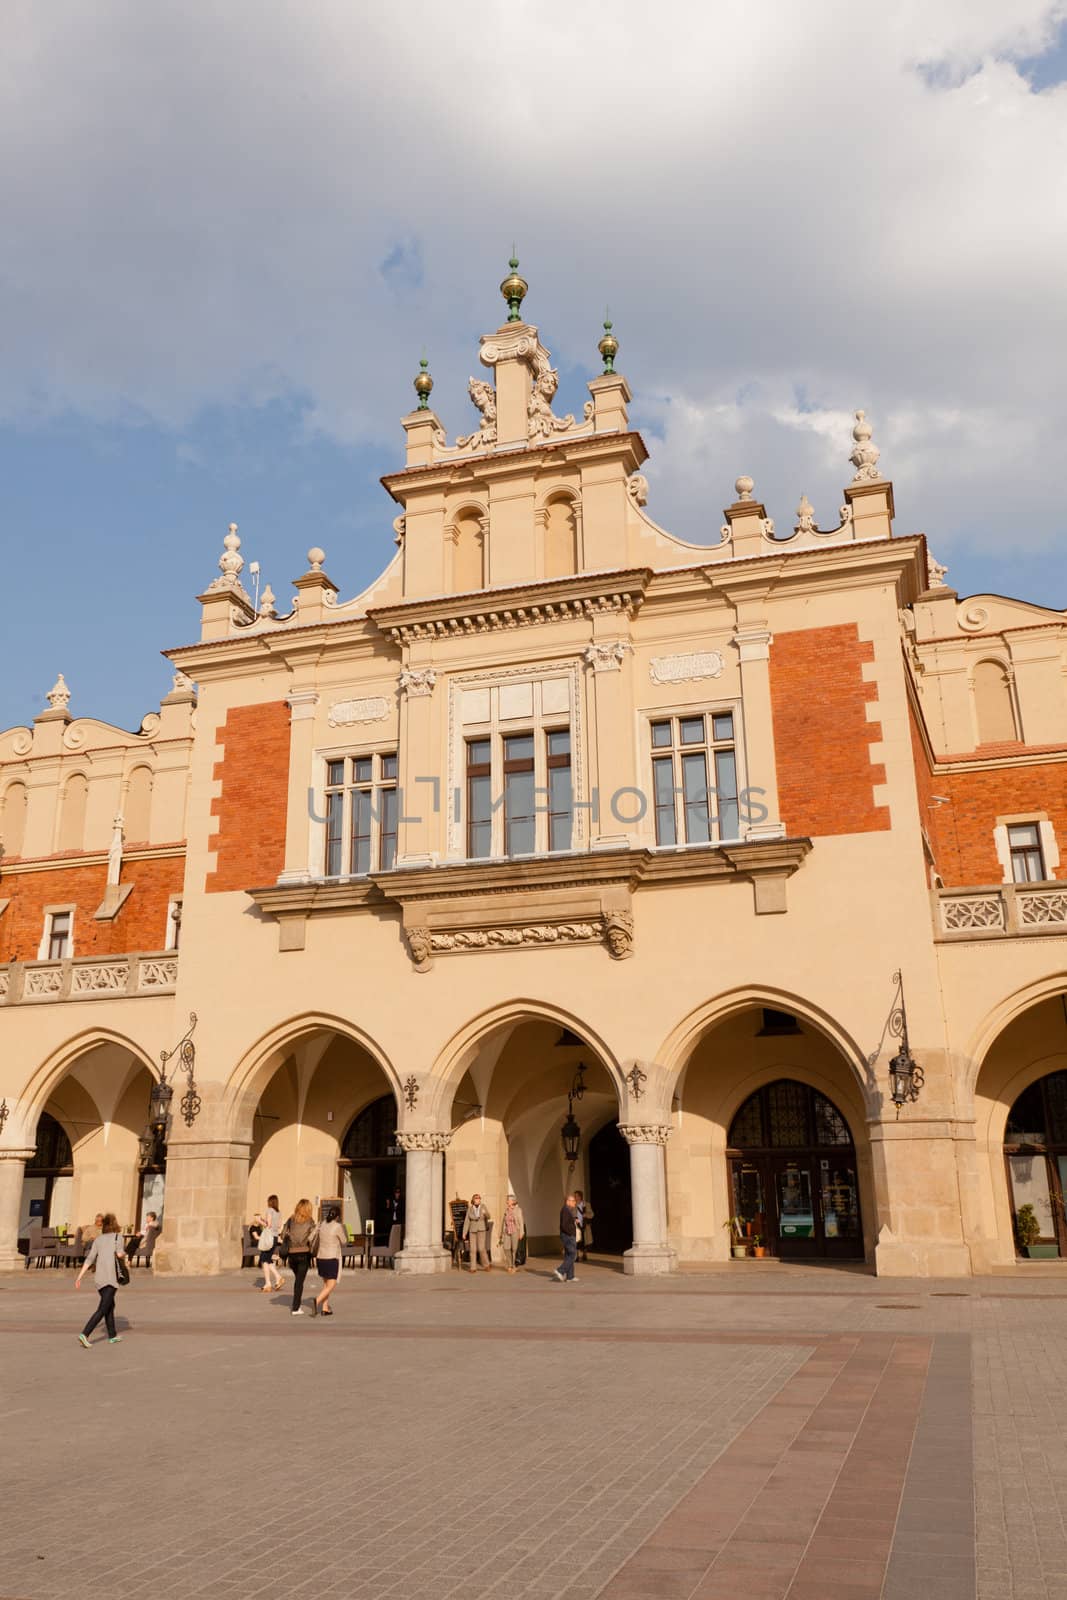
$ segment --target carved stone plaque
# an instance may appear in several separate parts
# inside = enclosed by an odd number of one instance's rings
[[[391,711],[386,697],[378,696],[336,702],[329,707],[328,722],[331,727],[344,726],[385,720]]]
[[[724,669],[724,658],[719,651],[707,651],[676,654],[652,658],[649,669],[651,682],[661,684],[672,684],[719,677]]]

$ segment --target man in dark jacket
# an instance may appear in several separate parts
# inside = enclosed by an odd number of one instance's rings
[[[560,1267],[555,1269],[554,1276],[560,1281],[575,1281],[574,1267],[577,1250],[577,1206],[575,1194],[571,1193],[566,1196],[560,1215],[560,1235],[563,1254],[563,1260]]]

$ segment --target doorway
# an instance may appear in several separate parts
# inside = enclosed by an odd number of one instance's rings
[[[375,1244],[388,1244],[392,1224],[393,1198],[398,1186],[403,1199],[405,1168],[402,1149],[396,1142],[396,1101],[391,1093],[371,1103],[352,1123],[343,1142],[339,1161],[338,1190],[342,1204],[342,1220],[354,1235],[363,1235],[368,1222],[373,1222]]]
[[[588,1151],[589,1193],[587,1197],[593,1209],[592,1231],[594,1252],[621,1255],[633,1245],[630,1157],[629,1147],[619,1131],[617,1122],[609,1122],[590,1140]]]
[[[1035,1256],[1067,1256],[1067,1215],[1064,1196],[1067,1191],[1067,1072],[1060,1071],[1035,1081],[1016,1099],[1009,1113],[1005,1135],[1005,1155],[1014,1223],[1022,1206],[1031,1206],[1040,1231],[1038,1241],[1023,1253]]]
[[[846,1119],[826,1096],[795,1080],[782,1079],[751,1094],[735,1115],[728,1137],[732,1214],[741,1219],[747,1236],[783,1259],[863,1259],[864,1251],[854,1142]]]

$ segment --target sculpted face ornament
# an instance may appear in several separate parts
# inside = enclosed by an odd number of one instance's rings
[[[625,959],[633,954],[633,919],[630,914],[623,912],[613,912],[605,919],[605,931],[610,953],[614,959]]]

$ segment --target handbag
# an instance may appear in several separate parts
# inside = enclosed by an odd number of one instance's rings
[[[527,1236],[525,1230],[516,1248],[515,1255],[515,1262],[516,1266],[525,1266],[527,1259]]]
[[[115,1269],[117,1281],[120,1286],[127,1286],[130,1282],[130,1273],[128,1265],[124,1258],[116,1255],[115,1260]]]

